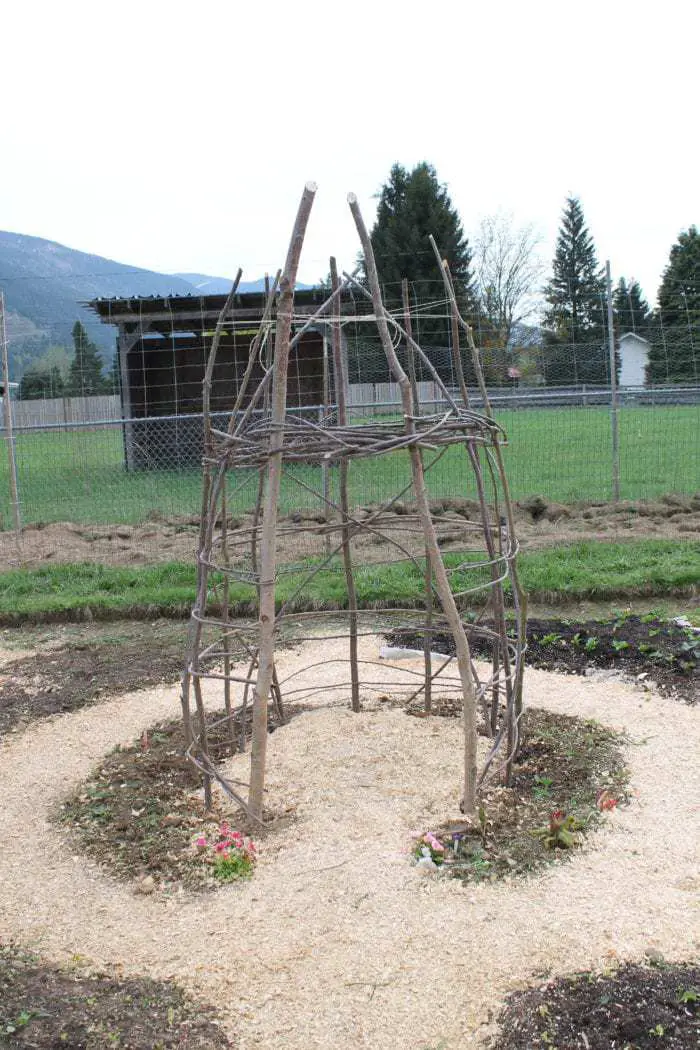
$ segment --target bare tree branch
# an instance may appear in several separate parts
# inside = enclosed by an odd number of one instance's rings
[[[544,271],[544,263],[537,251],[541,239],[533,225],[515,226],[511,214],[500,212],[483,218],[475,239],[473,262],[475,270],[475,283],[482,311],[505,345],[509,342],[514,326],[533,316],[538,306],[537,294]]]

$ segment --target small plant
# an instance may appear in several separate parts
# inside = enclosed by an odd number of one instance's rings
[[[545,646],[552,645],[561,640],[562,640],[562,635],[552,632],[545,635],[540,639],[540,645]]]
[[[613,639],[611,643],[616,652],[621,652],[630,647],[630,643],[625,640]]]
[[[8,1035],[12,1035],[22,1028],[29,1024],[32,1018],[33,1014],[25,1010],[22,1010],[17,1017],[12,1020],[7,1022],[4,1027],[4,1034]]]
[[[552,778],[540,775],[536,775],[534,778],[533,796],[538,799],[544,799],[550,797],[551,793],[551,787],[553,783]]]
[[[562,810],[554,810],[550,815],[549,825],[542,828],[535,829],[532,834],[541,840],[547,850],[561,848],[566,849],[571,848],[578,843],[578,836],[575,834],[579,827],[574,815],[568,815]]]
[[[611,811],[617,807],[619,800],[606,789],[602,789],[598,793],[596,801],[597,808],[601,811]]]
[[[594,636],[590,636],[586,641],[584,647],[586,651],[591,652],[598,648],[599,642],[598,638]]]
[[[700,1001],[700,994],[697,989],[693,988],[689,989],[684,989],[679,992],[678,998],[678,1002],[684,1004],[694,1004]]]
[[[414,855],[417,860],[425,866],[429,866],[430,862],[438,867],[443,864],[445,856],[445,847],[441,841],[431,832],[427,832],[418,842],[414,850]]]
[[[212,865],[214,876],[224,882],[232,881],[251,876],[257,859],[255,843],[251,840],[244,838],[240,832],[232,831],[229,825],[225,822],[220,825],[219,835],[215,841],[210,841],[203,834],[196,839],[195,845],[200,852],[205,862]]]

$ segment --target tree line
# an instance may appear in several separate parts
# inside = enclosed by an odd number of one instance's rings
[[[64,397],[86,397],[119,392],[119,377],[116,358],[106,376],[103,371],[104,363],[96,345],[88,336],[86,329],[80,321],[76,321],[72,329],[73,351],[72,357],[61,347],[52,348],[25,371],[20,383],[19,398],[25,400]]]
[[[566,198],[548,279],[536,253],[537,238],[532,226],[517,227],[504,215],[483,220],[472,248],[464,232],[462,222],[433,166],[423,162],[409,171],[397,163],[380,191],[376,221],[371,236],[388,302],[396,309],[401,280],[407,277],[417,303],[431,303],[439,299],[439,279],[427,236],[432,233],[449,264],[464,310],[476,332],[487,382],[500,385],[519,378],[548,384],[610,383],[605,276],[578,197]],[[649,306],[637,281],[620,278],[613,294],[615,338],[632,331],[649,342],[647,382],[698,382],[700,369],[696,345],[700,337],[700,235],[693,225],[672,245],[654,309]],[[431,319],[421,324],[421,340],[436,353],[450,343],[447,321],[436,319],[441,307],[436,306]],[[539,308],[542,322],[535,326],[525,324]]]
[[[448,262],[463,314],[469,319],[475,331],[487,383],[500,386],[519,381],[549,384],[610,383],[605,277],[578,197],[566,198],[550,272],[546,276],[537,251],[538,239],[533,226],[517,226],[504,214],[483,219],[472,247],[459,215],[432,165],[423,161],[410,170],[396,163],[378,194],[378,209],[371,237],[387,304],[396,311],[402,308],[401,289],[404,278],[410,284],[412,303],[420,307],[414,321],[421,344],[430,349],[435,367],[448,379],[451,367],[449,327],[441,280],[427,237],[432,234]],[[615,338],[631,331],[649,342],[647,382],[699,382],[700,376],[700,234],[692,225],[673,244],[653,309],[636,280],[619,278],[613,297]],[[116,358],[107,376],[98,350],[78,320],[72,330],[73,358],[57,347],[27,369],[20,385],[20,398],[87,396],[120,391]],[[386,364],[371,336],[362,337],[362,345],[350,360],[350,381],[382,381]],[[465,364],[468,380],[475,381],[468,358]],[[538,324],[528,323],[539,312]]]

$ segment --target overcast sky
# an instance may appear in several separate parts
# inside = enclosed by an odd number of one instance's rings
[[[301,280],[312,281],[326,273],[329,252],[349,267],[358,251],[345,194],[356,191],[369,224],[373,218],[376,193],[394,163],[432,162],[471,233],[484,215],[503,209],[540,228],[546,260],[550,261],[563,202],[568,193],[579,196],[601,260],[610,257],[614,278],[635,276],[652,301],[671,246],[681,229],[700,222],[697,52],[699,20],[697,2],[508,2],[355,0],[351,3],[145,0],[27,1],[2,6],[0,228],[56,240],[78,249],[165,272],[191,271],[230,276],[240,264],[248,280],[282,264],[296,205],[307,178],[319,184],[301,268]]]

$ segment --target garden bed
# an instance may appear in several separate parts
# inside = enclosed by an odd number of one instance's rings
[[[61,1046],[72,1050],[104,1050],[105,1046],[135,1050],[224,1050],[233,1046],[216,1021],[214,1011],[201,1003],[193,1001],[175,984],[151,980],[143,977],[120,980],[107,976],[82,976],[77,971],[63,970],[49,966],[11,944],[0,945],[0,1044],[36,1050],[55,1050]]]
[[[620,735],[596,722],[530,708],[526,711],[522,721],[524,743],[514,766],[511,788],[495,787],[485,793],[480,809],[478,826],[463,821],[451,822],[437,829],[436,838],[446,849],[444,854],[433,853],[434,858],[444,862],[441,869],[467,881],[495,880],[506,876],[530,874],[549,863],[572,857],[599,823],[603,813],[627,801],[627,772],[620,747],[623,741]]]
[[[0,735],[26,726],[39,719],[81,708],[108,696],[178,680],[182,672],[186,638],[186,625],[167,621],[150,624],[124,624],[106,629],[102,626],[74,628],[64,640],[59,636],[46,645],[46,637],[39,642],[43,649],[39,654],[8,661],[0,670]]]
[[[182,721],[178,719],[159,723],[147,730],[133,744],[113,750],[60,807],[55,816],[76,839],[81,851],[99,863],[110,875],[129,880],[137,879],[140,892],[149,893],[157,889],[174,889],[181,885],[197,890],[215,887],[218,882],[194,842],[198,837],[215,838],[223,816],[217,809],[205,811],[201,794],[202,775],[185,756],[186,743]],[[238,727],[235,721],[231,731],[222,711],[210,714],[208,734],[210,754],[220,761],[238,750]]]
[[[584,1048],[588,1050],[607,1050],[617,1047],[623,1050],[696,1050],[700,1043],[700,968],[689,965],[673,965],[661,962],[652,967],[633,964],[622,965],[613,973],[581,973],[561,978],[510,996],[499,1019],[501,1029],[498,1038],[491,1044],[491,1050],[563,1050],[567,1048]]]
[[[178,708],[178,688],[137,691],[31,727],[2,743],[0,834],[9,847],[0,852],[0,929],[5,938],[18,938],[67,963],[76,952],[101,972],[147,973],[157,980],[174,980],[219,1009],[223,1023],[243,1047],[282,1046],[287,1050],[341,1050],[385,1044],[390,1031],[392,1045],[453,1049],[481,1044],[494,1033],[494,1022],[508,993],[536,981],[645,958],[646,952],[680,960],[697,956],[697,931],[689,917],[699,883],[695,849],[699,769],[692,759],[700,743],[697,710],[659,695],[652,702],[623,680],[560,675],[529,669],[527,698],[554,714],[593,720],[629,734],[631,805],[617,807],[572,863],[551,865],[541,877],[465,884],[458,879],[422,879],[411,862],[410,850],[419,829],[436,829],[458,813],[463,737],[456,718],[407,718],[403,711],[363,692],[364,711],[358,716],[347,709],[348,689],[334,689],[334,660],[347,653],[347,644],[328,639],[285,650],[279,657],[279,679],[329,684],[324,703],[272,734],[268,741],[270,806],[296,808],[290,834],[271,835],[263,842],[254,876],[221,893],[143,894],[89,862],[47,815],[101,764],[109,750],[139,738],[144,726],[174,717]],[[250,755],[234,754],[225,763],[230,777],[246,780]],[[361,658],[376,659],[378,642],[360,638]]]
[[[628,615],[624,613],[605,621],[591,620],[580,622],[566,619],[546,618],[528,618],[526,663],[537,668],[584,675],[592,668],[615,669],[655,685],[672,696],[693,704],[700,697],[700,631],[658,618],[654,613],[646,615]],[[422,650],[423,634],[403,632],[388,635],[389,643]],[[435,634],[431,642],[432,651],[454,654],[454,640],[446,634]],[[476,653],[486,652],[481,639],[471,638],[471,644]]]

